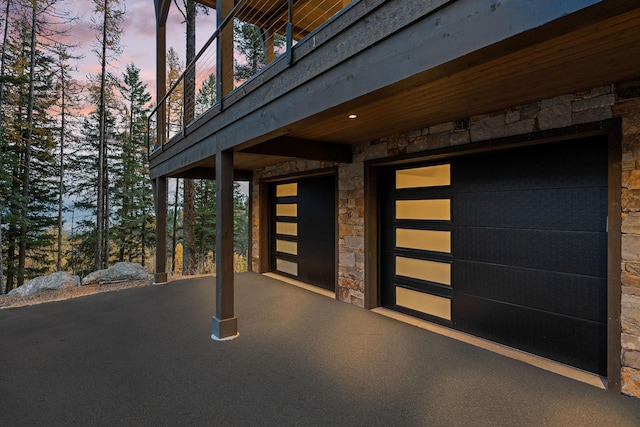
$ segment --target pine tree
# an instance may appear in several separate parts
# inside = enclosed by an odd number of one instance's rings
[[[53,83],[53,63],[48,42],[54,36],[60,36],[59,23],[65,23],[65,14],[55,8],[55,1],[12,2],[12,28],[3,44],[3,95],[2,134],[3,142],[2,169],[5,174],[6,186],[7,249],[7,289],[22,285],[26,279],[48,271],[51,254],[53,236],[49,231],[54,224],[52,220],[57,192],[54,133],[55,124],[48,113],[56,98]]]
[[[172,246],[171,244],[171,272],[175,274],[179,270],[181,273],[182,267],[175,269],[178,262],[182,265],[182,250],[178,261],[177,257],[178,234],[178,230],[182,228],[182,224],[178,222],[181,212],[179,209],[180,203],[179,197],[180,191],[180,179],[175,179],[175,185],[174,196],[173,211],[169,219],[172,222],[171,237]]]
[[[6,0],[5,5],[3,19],[3,34],[2,45],[0,48],[0,153],[6,153],[8,149],[4,132],[5,96],[5,67],[7,55],[8,32],[10,21],[11,0]],[[3,230],[3,220],[7,194],[5,189],[9,188],[8,175],[6,168],[6,162],[3,155],[0,155],[0,295],[5,294],[4,269],[4,260],[3,251],[4,247]]]
[[[121,157],[119,161],[119,174],[115,181],[113,198],[116,206],[116,221],[114,233],[114,237],[117,242],[119,261],[140,261],[144,266],[146,247],[152,240],[151,228],[153,204],[152,192],[148,178],[148,168],[146,158],[145,138],[147,125],[146,118],[149,112],[150,94],[146,89],[146,85],[140,81],[140,69],[136,68],[133,64],[129,64],[123,76],[123,83],[120,89],[121,95],[125,102],[121,116],[125,118],[124,131],[121,136],[122,146]]]
[[[215,74],[210,74],[207,80],[203,81],[203,82],[196,95],[195,100],[195,104],[196,114],[200,115],[207,111],[216,104],[217,100],[216,83],[216,78]]]
[[[216,185],[215,181],[207,180],[197,180],[196,187],[194,208],[195,212],[195,235],[199,237],[197,242],[198,270],[199,273],[208,273],[204,269],[209,254],[213,255],[215,253],[216,241]]]
[[[67,171],[68,178],[75,184],[69,188],[68,194],[73,200],[73,209],[80,214],[75,223],[75,229],[71,240],[72,252],[68,254],[69,262],[74,268],[74,273],[83,276],[95,270],[95,249],[97,245],[98,233],[96,227],[97,207],[99,183],[97,173],[99,160],[96,154],[99,150],[100,122],[98,111],[94,110],[84,117],[82,125],[83,133],[82,138],[75,142],[69,157],[73,159],[73,168]],[[105,126],[105,141],[111,155],[107,160],[112,160],[106,167],[113,168],[113,156],[118,152],[115,139],[117,132],[115,115],[113,111],[115,107],[106,109]],[[99,83],[95,82],[91,90],[92,101],[95,102],[99,93]],[[108,97],[106,105],[115,105],[115,97]],[[103,188],[103,193],[108,194],[108,190]]]
[[[249,224],[248,217],[248,196],[243,192],[242,192],[240,183],[236,182],[234,184],[234,251],[238,254],[247,257]]]
[[[110,77],[107,67],[111,58],[121,53],[120,40],[121,26],[125,11],[120,8],[120,0],[94,0],[94,10],[93,29],[100,32],[97,45],[94,51],[97,55],[100,62],[98,108],[99,133],[98,138],[98,184],[97,189],[95,265],[96,269],[104,268],[108,264],[109,252],[109,239],[108,176],[107,161],[108,155],[106,127],[107,113],[108,81]]]
[[[58,156],[58,178],[59,186],[58,193],[57,240],[57,254],[56,267],[57,271],[62,271],[63,263],[63,218],[64,202],[66,194],[65,175],[68,161],[65,155],[68,143],[76,139],[72,131],[77,120],[77,113],[79,106],[80,87],[71,74],[77,69],[70,64],[70,61],[80,59],[70,54],[70,46],[56,44],[54,52],[57,70],[55,76],[55,86],[57,93],[58,102],[56,106],[59,118],[58,127],[58,145],[59,149]]]
[[[255,25],[236,20],[234,23],[234,48],[239,53],[235,58],[235,79],[241,82],[250,78],[263,68],[267,64],[266,45],[266,38],[265,31],[259,27]],[[277,33],[274,37],[274,48],[281,48],[285,42],[285,38]]]
[[[183,105],[184,93],[184,85],[180,84],[168,95],[167,102],[166,139],[168,140],[179,132],[182,128]],[[167,83],[170,88],[177,83],[179,78],[183,71],[184,66],[180,60],[178,55],[174,48],[170,47],[167,53]]]
[[[196,267],[195,217],[195,185],[193,179],[187,178],[184,181],[183,211],[184,215],[184,231],[183,274],[187,275],[194,274]],[[196,51],[196,16],[198,9],[194,0],[183,0],[182,5],[184,9],[181,8],[178,1],[174,0],[174,2],[183,16],[186,27],[186,63],[189,64],[195,59]],[[184,79],[184,125],[190,123],[195,117],[195,103],[196,69],[193,67],[186,71]],[[200,9],[207,15],[208,9],[200,5]]]

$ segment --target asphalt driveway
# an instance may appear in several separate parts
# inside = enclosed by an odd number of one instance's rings
[[[573,426],[640,426],[640,400],[611,393],[537,368],[250,272],[236,275],[236,310],[239,320],[240,338],[221,343],[210,339],[214,299],[213,278],[194,279],[94,295],[77,299],[0,311],[0,426],[151,426],[284,425]]]

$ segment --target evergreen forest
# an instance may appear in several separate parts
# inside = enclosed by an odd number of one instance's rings
[[[153,271],[155,255],[155,224],[154,203],[147,158],[148,116],[154,105],[152,90],[141,80],[141,69],[134,63],[121,64],[122,44],[121,35],[127,15],[125,0],[83,0],[92,5],[91,22],[90,54],[82,55],[79,40],[74,34],[74,24],[78,21],[72,0],[0,0],[0,180],[0,294],[6,293],[35,277],[60,271],[83,276],[121,261],[138,263]],[[212,273],[215,268],[215,181],[169,179],[168,271],[174,274]],[[247,192],[235,183],[235,237],[236,269],[247,269],[248,201]],[[168,83],[180,75],[195,51],[188,32],[195,13],[208,13],[207,9],[196,9],[193,0],[176,0],[175,4],[185,18],[187,41],[186,58],[182,59],[172,48],[168,53]],[[215,78],[212,74],[211,80],[197,90],[195,100],[203,109],[215,103]],[[77,70],[79,63],[90,64],[94,73],[79,77]]]

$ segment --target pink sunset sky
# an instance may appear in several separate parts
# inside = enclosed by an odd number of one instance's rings
[[[122,53],[119,57],[111,61],[111,72],[120,76],[128,63],[134,63],[141,71],[141,78],[147,85],[147,89],[155,98],[156,86],[156,34],[154,0],[124,0],[120,3],[127,9],[121,26],[122,32],[121,39]],[[67,3],[71,4],[73,14],[80,16],[80,20],[74,24],[71,30],[71,37],[74,42],[82,43],[78,50],[84,57],[78,61],[77,80],[85,80],[87,75],[99,72],[100,67],[98,58],[92,50],[96,41],[97,32],[91,29],[91,18],[93,14],[94,5],[91,0],[77,0]],[[173,47],[178,53],[184,64],[185,40],[183,18],[176,6],[172,3],[169,14],[167,25],[167,47]],[[208,16],[201,13],[198,14],[196,27],[197,49],[201,47],[215,30],[215,11],[212,10]],[[177,1],[182,5],[182,0]]]

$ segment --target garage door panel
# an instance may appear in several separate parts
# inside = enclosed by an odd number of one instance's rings
[[[452,170],[452,185],[458,192],[495,191],[507,191],[515,189],[539,189],[574,188],[600,186],[606,185],[607,167],[606,161],[608,154],[606,144],[599,144],[596,139],[584,139],[555,145],[551,151],[548,146],[543,145],[522,150],[508,150],[464,157],[457,160]]]
[[[523,190],[512,190],[503,192],[487,191],[464,194],[453,198],[452,203],[453,222],[459,226],[493,227],[577,231],[606,231],[607,186],[600,187]],[[576,206],[589,206],[591,209],[575,209]]]
[[[606,278],[602,278],[538,270],[526,269],[508,266],[457,260],[454,265],[453,280],[457,294],[464,294],[474,297],[503,302],[514,305],[597,322],[606,323],[607,319],[606,307],[592,302],[606,299],[607,285]]]
[[[504,303],[463,295],[456,295],[453,300],[453,314],[457,328],[471,334],[481,336],[487,339],[526,351],[595,373],[606,377],[606,324],[571,318],[537,310],[525,309]]]
[[[452,327],[494,341],[606,376],[608,209],[608,145],[606,137],[590,138],[468,155],[448,159],[387,168],[379,174],[380,252],[381,303],[390,308]],[[398,202],[409,200],[427,201],[446,198],[450,200],[450,216],[445,219],[407,213],[421,209],[405,209],[398,218]],[[396,188],[397,169],[408,181],[420,183],[432,178],[427,173],[449,163],[450,185]],[[450,279],[430,275],[434,269],[431,263],[404,262],[397,272],[397,260],[402,257],[451,264]],[[450,298],[450,316],[442,316],[445,301],[441,298]],[[428,296],[402,290],[398,304],[397,286],[424,293]]]
[[[606,253],[607,247],[607,233],[570,232],[489,228],[455,227],[453,231],[453,253],[456,259],[529,268],[600,277],[606,277],[607,271]]]
[[[298,250],[298,255],[300,266],[300,280],[331,290],[335,289],[335,217],[335,176],[320,177],[300,180],[298,184],[299,211],[298,216],[299,232],[298,239],[299,243]]]
[[[336,218],[335,175],[297,179],[295,182],[271,184],[271,212],[272,220],[270,242],[272,270],[294,277],[299,280],[330,290],[335,290],[336,276]]]

